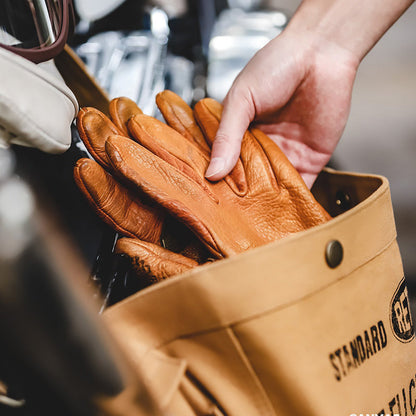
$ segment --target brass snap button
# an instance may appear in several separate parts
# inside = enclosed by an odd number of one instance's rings
[[[338,190],[335,196],[335,202],[338,207],[343,211],[346,211],[352,208],[353,204],[351,198],[349,194],[341,190]]]
[[[343,257],[343,248],[341,244],[338,240],[331,240],[327,245],[325,251],[325,258],[327,263],[330,268],[334,268],[338,266],[342,261]]]

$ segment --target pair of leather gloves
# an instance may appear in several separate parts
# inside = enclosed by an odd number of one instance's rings
[[[258,129],[253,128],[247,131],[242,142],[241,155],[233,171],[221,181],[211,182],[203,177],[210,159],[210,148],[218,128],[222,110],[221,104],[209,98],[199,101],[193,110],[178,96],[170,91],[162,91],[155,100],[167,124],[143,114],[133,101],[123,97],[112,100],[109,109],[111,120],[95,108],[83,108],[78,115],[77,125],[81,138],[94,159],[80,159],[75,166],[74,175],[77,184],[99,216],[125,237],[118,240],[115,251],[128,255],[139,275],[155,282],[191,269],[211,258],[218,259],[230,256],[325,222],[331,217],[315,199],[296,170],[275,143]],[[189,239],[179,253],[163,248],[161,242],[164,226],[172,217],[185,225],[196,236]]]

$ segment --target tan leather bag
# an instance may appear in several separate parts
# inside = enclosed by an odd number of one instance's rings
[[[335,218],[324,224],[284,239],[196,269],[146,289],[107,310],[105,317],[116,337],[137,367],[143,371],[166,415],[305,416],[345,416],[367,414],[416,414],[416,353],[413,325],[398,246],[388,183],[384,177],[344,173],[327,170],[321,174],[313,190],[318,200]]]

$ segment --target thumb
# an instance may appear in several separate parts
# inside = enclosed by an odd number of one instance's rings
[[[235,83],[231,88],[224,100],[223,105],[223,109],[220,124],[214,140],[212,144],[211,157],[210,163],[206,171],[205,176],[207,179],[215,181],[222,179],[233,169],[240,155],[241,145],[242,139],[251,122],[254,118],[255,113],[254,109],[255,107],[248,88],[241,88]]]

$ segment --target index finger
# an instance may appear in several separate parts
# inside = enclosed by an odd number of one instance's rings
[[[255,114],[253,105],[250,100],[244,97],[244,93],[232,86],[224,101],[222,116],[215,138],[212,144],[211,157],[210,163],[204,176],[210,180],[216,181],[223,178],[233,169],[237,162],[241,151],[241,144],[244,134],[248,128],[250,123],[253,119]]]

